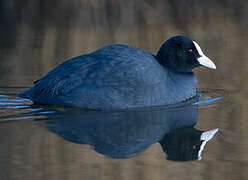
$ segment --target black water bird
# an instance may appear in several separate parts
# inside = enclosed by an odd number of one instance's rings
[[[108,110],[124,109],[141,107],[158,106],[178,103],[196,96],[198,86],[197,81],[192,69],[200,66],[204,66],[213,69],[217,68],[213,62],[207,57],[203,53],[200,47],[195,41],[183,36],[174,36],[167,40],[160,48],[156,56],[143,50],[125,45],[111,45],[101,48],[94,52],[73,58],[63,63],[35,82],[32,88],[19,94],[20,97],[31,99],[35,103],[46,105],[57,105],[73,107],[78,107],[87,109]]]

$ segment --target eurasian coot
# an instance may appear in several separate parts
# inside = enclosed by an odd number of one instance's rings
[[[117,44],[103,47],[91,53],[82,55],[71,59],[63,63],[48,73],[40,79],[34,82],[34,86],[28,90],[19,94],[20,97],[31,99],[35,103],[46,105],[57,105],[90,109],[105,110],[111,110],[174,104],[186,100],[195,96],[197,92],[197,80],[192,70],[194,67],[204,66],[213,69],[217,68],[210,59],[204,55],[199,45],[192,40],[184,36],[174,36],[167,40],[161,47],[156,56],[143,50],[125,45]]]

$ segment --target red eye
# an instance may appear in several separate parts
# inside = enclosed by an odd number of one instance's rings
[[[189,51],[188,49],[189,53],[193,53],[193,49],[189,49]]]

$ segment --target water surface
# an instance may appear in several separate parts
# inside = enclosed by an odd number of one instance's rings
[[[216,120],[220,115],[215,113],[223,108],[232,106],[227,92],[220,90],[202,90],[199,100],[195,99],[175,106],[165,107],[146,108],[133,110],[113,111],[106,112],[102,111],[85,111],[81,109],[57,107],[50,107],[34,105],[28,100],[19,98],[15,95],[25,88],[0,88],[0,108],[1,114],[0,118],[1,138],[1,165],[6,179],[18,178],[23,179],[50,178],[54,176],[61,178],[78,178],[85,177],[90,178],[95,177],[105,179],[105,173],[110,173],[109,176],[119,178],[123,172],[123,178],[144,179],[152,178],[154,170],[157,174],[157,179],[172,175],[169,173],[187,173],[186,169],[208,175],[207,168],[217,168],[217,164],[225,165],[225,160],[236,166],[237,162],[245,164],[244,159],[224,157],[231,152],[220,146],[232,145],[227,141],[223,141],[228,130],[220,124],[226,118]],[[212,129],[213,133],[206,145],[201,137],[202,133]],[[234,151],[231,157],[239,156]],[[242,148],[242,144],[238,144],[236,148]],[[191,174],[189,178],[195,175]],[[114,167],[115,171],[111,172]]]

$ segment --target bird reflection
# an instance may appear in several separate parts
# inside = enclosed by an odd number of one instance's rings
[[[182,161],[197,160],[195,159],[201,160],[201,154],[206,144],[209,140],[213,138],[214,134],[219,130],[215,129],[204,132],[205,131],[200,131],[192,127],[189,128],[184,128],[178,129],[167,134],[166,133],[164,137],[163,138],[159,143],[160,143],[164,151],[167,155],[167,159],[170,160],[178,161]]]
[[[39,119],[39,121],[44,122],[49,130],[66,140],[75,143],[91,145],[97,152],[111,158],[128,158],[146,150],[151,145],[158,142],[161,144],[163,150],[167,155],[167,159],[170,160],[183,161],[201,159],[201,155],[205,145],[214,135],[217,131],[217,129],[205,132],[194,129],[198,119],[198,106],[190,104],[167,108],[152,108],[148,109],[111,112],[96,111],[82,112],[82,110],[71,109],[67,109],[63,111],[56,110],[55,113],[46,115],[44,119]]]

